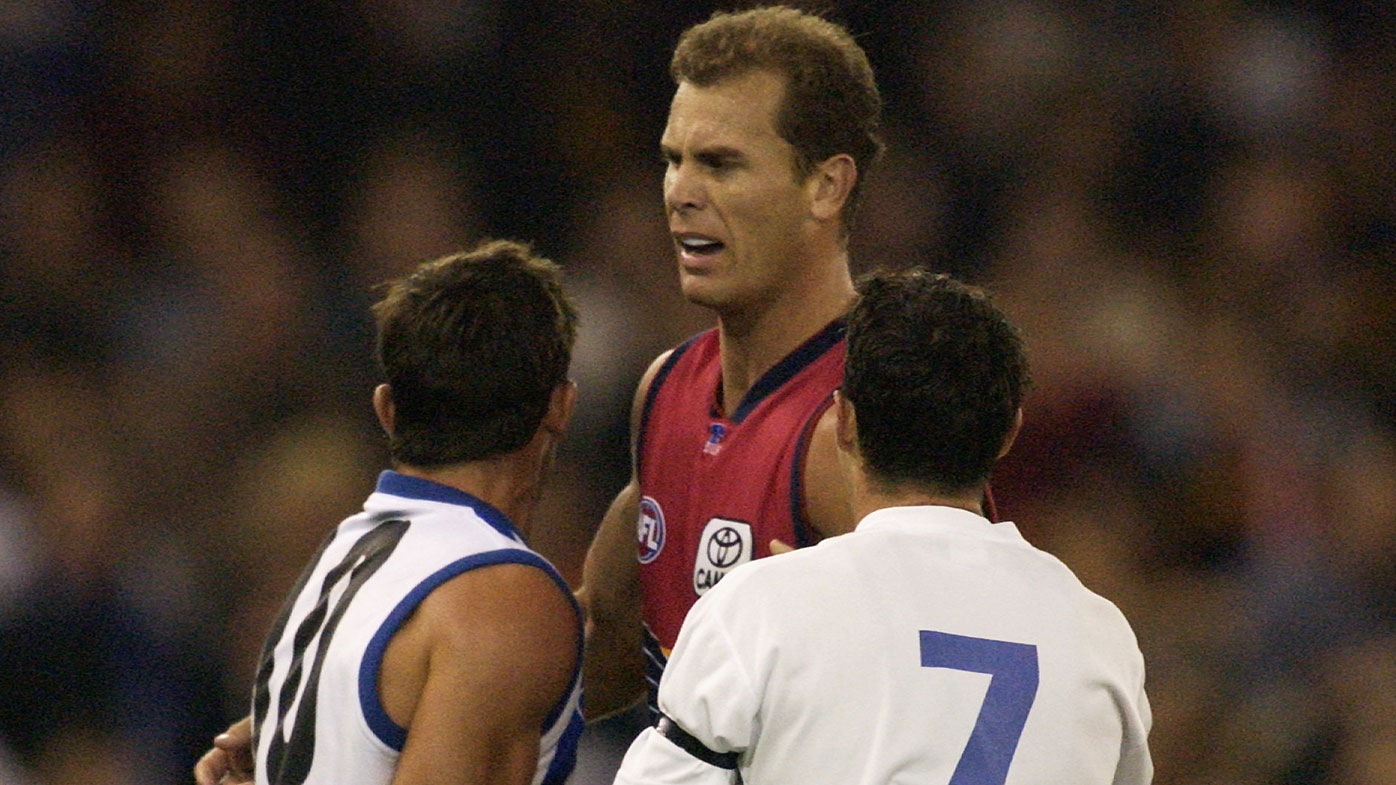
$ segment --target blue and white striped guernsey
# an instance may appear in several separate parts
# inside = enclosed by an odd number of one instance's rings
[[[271,630],[261,656],[253,695],[254,743],[257,785],[379,785],[390,783],[407,731],[392,721],[379,702],[377,687],[378,669],[391,636],[435,587],[469,570],[498,563],[530,564],[547,573],[576,607],[571,590],[552,565],[528,547],[509,521],[496,508],[460,490],[386,470],[360,512],[342,522],[324,543],[292,591]],[[561,785],[572,771],[582,724],[580,709],[581,615],[578,608],[577,663],[568,691],[551,712],[542,730],[534,785]]]

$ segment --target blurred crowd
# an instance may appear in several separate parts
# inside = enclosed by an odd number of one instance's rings
[[[262,0],[0,0],[0,784],[181,783],[213,734],[245,712],[254,662],[269,615],[329,526],[356,509],[387,457],[368,402],[375,379],[368,312],[378,283],[485,236],[526,239],[564,266],[584,322],[573,370],[582,406],[547,497],[536,545],[575,581],[591,533],[628,471],[626,416],[635,381],[656,353],[710,324],[708,314],[681,301],[660,201],[658,140],[671,91],[666,62],[677,33],[715,8],[686,0]],[[818,4],[859,36],[885,90],[888,155],[873,175],[852,243],[855,267],[924,265],[989,287],[1023,329],[1036,376],[1021,440],[994,480],[1000,512],[1128,614],[1146,657],[1159,785],[1396,784],[1396,129],[1396,11],[1390,3],[1214,0],[852,0]],[[578,785],[609,781],[603,765],[581,770]]]

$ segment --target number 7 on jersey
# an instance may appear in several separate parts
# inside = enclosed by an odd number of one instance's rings
[[[972,732],[948,785],[1003,785],[1038,687],[1038,666],[1037,649],[1034,645],[963,636],[927,630],[920,630],[920,654],[922,666],[989,674],[991,679]]]

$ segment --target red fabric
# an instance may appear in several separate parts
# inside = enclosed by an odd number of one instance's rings
[[[720,365],[718,332],[709,330],[681,348],[682,354],[656,382],[648,400],[639,443],[639,459],[642,511],[638,531],[644,620],[665,652],[672,648],[684,616],[700,594],[726,572],[708,568],[738,558],[732,547],[745,547],[738,563],[769,555],[769,540],[777,539],[793,545],[802,540],[801,469],[809,421],[820,414],[841,381],[845,350],[842,325],[836,323],[812,338],[769,372],[728,417],[719,414]],[[714,518],[750,525],[749,545],[731,546],[731,533],[708,527]],[[714,437],[713,426],[720,426],[720,436]]]

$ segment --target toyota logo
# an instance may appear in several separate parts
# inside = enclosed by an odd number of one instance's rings
[[[721,568],[730,567],[739,561],[743,553],[743,544],[741,536],[737,530],[729,526],[725,526],[714,531],[707,544],[707,555],[710,562],[714,567]]]

